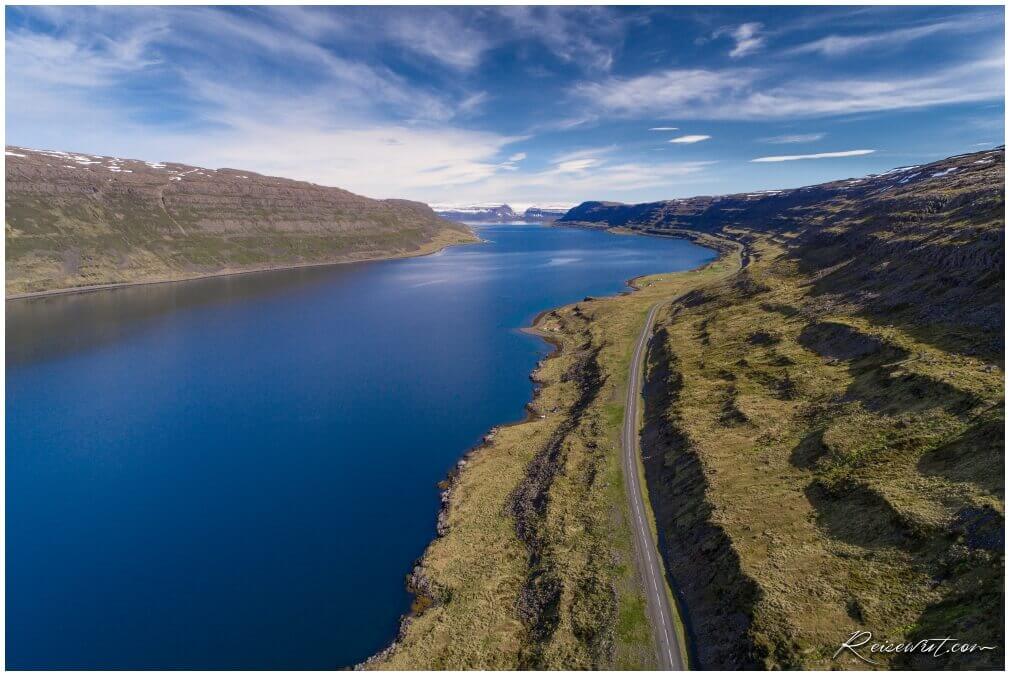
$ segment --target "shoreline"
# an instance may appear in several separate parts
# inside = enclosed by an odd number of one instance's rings
[[[386,647],[353,666],[354,670],[369,669],[387,657],[397,648],[411,623],[417,615],[414,609],[428,584],[425,578],[423,562],[432,544],[445,535],[448,512],[454,489],[470,461],[479,452],[486,449],[494,439],[500,429],[522,425],[535,419],[537,415],[535,405],[541,391],[537,375],[547,361],[561,356],[562,341],[537,327],[544,318],[563,308],[592,300],[624,297],[642,289],[637,280],[657,274],[678,274],[698,271],[722,261],[735,247],[739,247],[742,256],[745,246],[727,238],[697,233],[703,241],[709,240],[707,246],[696,238],[680,233],[668,235],[648,232],[632,231],[612,234],[626,235],[630,234],[681,239],[687,240],[716,252],[715,258],[694,268],[673,272],[643,274],[625,280],[623,289],[611,295],[595,297],[587,296],[582,300],[546,309],[538,312],[527,326],[519,328],[520,332],[540,338],[551,346],[550,352],[539,360],[528,377],[534,384],[532,395],[524,406],[526,413],[522,418],[491,426],[478,443],[466,450],[445,477],[436,485],[440,491],[440,507],[436,515],[436,534],[428,543],[420,556],[415,560],[405,578],[406,589],[411,598],[411,608],[401,615],[396,635]],[[558,225],[551,223],[551,227],[582,227],[586,226],[564,224]]]
[[[430,251],[422,249],[389,256],[375,256],[356,259],[328,261],[269,266],[245,270],[224,270],[170,279],[163,279],[143,281],[120,282],[19,293],[5,296],[5,301],[27,301],[40,298],[97,292],[132,287],[182,283],[213,278],[238,276],[243,275],[358,263],[367,263],[439,255],[449,247],[483,243],[485,241],[471,230],[474,240],[445,243]]]

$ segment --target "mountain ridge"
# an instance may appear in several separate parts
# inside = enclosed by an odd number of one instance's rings
[[[558,221],[562,223],[584,223],[605,224],[610,227],[632,225],[644,226],[661,222],[671,226],[676,219],[679,225],[696,229],[714,229],[717,223],[725,222],[728,211],[745,207],[751,209],[757,206],[782,205],[791,198],[811,202],[848,192],[871,192],[949,176],[963,170],[977,170],[1003,156],[1005,150],[1003,145],[987,150],[956,155],[920,165],[901,166],[878,174],[853,177],[793,188],[748,191],[713,195],[703,195],[638,203],[593,200],[585,201],[568,210]]]
[[[233,169],[208,169],[187,165],[9,146],[5,147],[7,276],[6,293],[12,295],[115,284],[178,280],[210,275],[421,254],[452,244],[477,240],[466,227],[441,218],[423,203],[397,199],[374,200],[342,189]]]
[[[521,221],[528,222],[553,222],[565,214],[567,210],[562,208],[531,206],[524,210],[522,214],[515,212],[511,206],[504,203],[500,205],[475,205],[471,206],[445,205],[436,205],[432,207],[438,215],[451,220],[462,222],[485,222],[504,223]]]

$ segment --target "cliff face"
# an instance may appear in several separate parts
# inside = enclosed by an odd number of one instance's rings
[[[400,200],[374,200],[340,189],[230,169],[212,170],[171,163],[159,163],[59,152],[6,147],[6,292],[10,294],[113,283],[178,279],[225,272],[408,255],[474,239],[465,227],[442,219],[423,203]]]

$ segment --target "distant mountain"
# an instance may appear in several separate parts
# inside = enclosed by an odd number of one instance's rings
[[[567,213],[567,209],[563,208],[552,208],[530,207],[525,210],[523,219],[527,221],[546,222],[552,222],[557,220]]]
[[[638,230],[664,230],[680,228],[708,232],[718,231],[727,226],[743,226],[757,230],[777,230],[803,223],[810,217],[805,211],[834,200],[861,203],[881,200],[896,192],[907,192],[910,188],[937,189],[948,183],[955,183],[1003,162],[1003,147],[992,150],[957,156],[929,164],[901,167],[886,172],[792,189],[766,190],[716,196],[701,196],[635,204],[601,201],[586,201],[567,211],[557,222],[602,227],[625,227]]]
[[[437,215],[447,219],[459,222],[471,221],[476,222],[512,222],[520,220],[520,216],[516,214],[510,206],[506,204],[494,206],[458,206],[436,205],[432,207]]]
[[[519,222],[551,222],[563,216],[567,210],[559,207],[529,207],[521,214],[516,213],[507,203],[502,205],[462,206],[436,205],[432,207],[438,215],[444,218],[460,222],[492,222],[496,223]]]
[[[403,200],[374,200],[340,189],[231,169],[213,170],[173,163],[161,163],[7,146],[6,151],[6,289],[7,295],[115,283],[170,280],[278,267],[413,255],[476,239],[465,227],[439,217],[425,204]]]

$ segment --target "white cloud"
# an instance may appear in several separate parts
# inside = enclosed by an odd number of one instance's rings
[[[783,135],[759,139],[760,142],[772,144],[788,144],[814,142],[825,138],[826,133],[818,133]]]
[[[927,107],[945,104],[1002,100],[1004,87],[1002,46],[990,46],[988,53],[980,58],[918,74],[905,72],[840,78],[787,78],[775,70],[747,68],[710,69],[671,69],[631,78],[611,77],[593,82],[582,82],[572,87],[570,94],[588,109],[599,114],[619,117],[674,116],[679,118],[719,120],[797,119]]]
[[[801,160],[839,158],[867,155],[876,152],[872,149],[860,149],[854,150],[798,155],[771,156],[761,157],[750,160],[752,162],[781,162]]]
[[[474,113],[478,110],[491,98],[487,91],[482,91],[473,94],[463,99],[457,106],[457,113],[465,115],[469,115]]]
[[[82,8],[48,8],[45,15],[54,27],[51,35],[16,28],[7,32],[7,87],[44,99],[46,86],[54,98],[67,97],[63,112],[73,110],[72,102],[86,109],[114,100],[125,86],[139,78],[154,82],[165,96],[182,104],[219,105],[224,92],[245,98],[249,106],[316,94],[343,118],[354,115],[372,117],[379,108],[417,120],[449,120],[462,109],[454,100],[479,104],[469,92],[434,92],[411,83],[387,68],[342,58],[299,33],[307,22],[297,13],[298,20],[266,22],[206,7]],[[261,73],[262,64],[271,62],[296,71],[306,80],[272,78]],[[274,8],[274,19],[287,8]],[[126,104],[120,104],[125,114],[131,112]],[[229,63],[228,70],[220,69],[220,63]]]
[[[674,194],[692,184],[699,183],[710,178],[705,170],[715,162],[705,161],[646,163],[626,160],[619,155],[622,149],[616,145],[576,149],[554,156],[546,168],[535,172],[500,172],[481,182],[447,188],[443,191],[434,190],[429,194],[440,201],[456,203],[485,201],[490,197],[509,202],[515,207],[517,203],[543,204],[561,201],[576,203],[589,199],[623,199],[636,202],[650,197],[647,191],[661,189],[664,194]]]
[[[608,156],[619,148],[615,143],[607,146],[603,146],[589,147],[571,150],[555,156],[550,160],[554,164],[559,164],[571,160],[597,156]]]
[[[685,135],[670,140],[669,143],[682,144],[691,144],[707,140],[713,137],[706,135]]]
[[[576,159],[564,161],[557,164],[555,168],[555,172],[562,173],[581,172],[596,166],[602,165],[602,160],[595,158],[586,158],[582,159]]]
[[[278,128],[266,122],[250,121],[242,126],[215,138],[212,145],[184,143],[181,149],[192,164],[215,167],[228,166],[337,186],[373,197],[403,197],[425,200],[432,191],[450,191],[456,186],[475,184],[512,168],[494,159],[507,145],[516,139],[493,134],[438,127],[373,126],[321,129],[317,124],[303,131],[293,128]],[[276,153],[276,148],[285,148],[285,153]]]
[[[576,203],[589,199],[632,199],[646,190],[660,188],[666,194],[675,194],[679,188],[704,180],[706,170],[713,162],[676,162],[652,164],[623,161],[612,161],[599,157],[567,161],[572,163],[583,162],[580,169],[569,163],[566,171],[558,171],[557,165],[536,173],[498,174],[481,183],[468,186],[460,186],[444,193],[444,201],[462,202],[470,199],[478,201],[493,195],[519,203],[543,203],[563,201]]]
[[[344,42],[383,42],[459,71],[472,71],[480,65],[488,52],[503,45],[523,40],[536,40],[561,60],[592,69],[608,69],[613,60],[613,51],[621,42],[628,19],[606,7],[486,7],[450,8],[429,6],[377,11],[359,8],[342,8],[336,20],[333,11],[310,8],[277,7],[274,11],[291,22],[303,26],[304,34],[318,37],[317,22],[324,24]]]
[[[81,87],[111,86],[118,78],[153,67],[159,62],[148,50],[157,37],[164,35],[165,27],[160,22],[140,23],[118,39],[97,35],[91,38],[67,39],[41,33],[8,31],[6,38],[7,73],[14,81],[58,86]]]
[[[734,41],[734,47],[729,53],[730,58],[738,58],[756,52],[764,46],[765,38],[759,35],[763,24],[755,22],[748,22],[732,28],[728,27],[716,31],[713,37],[718,37],[722,35],[729,35]]]
[[[877,48],[894,49],[916,40],[940,33],[949,32],[965,32],[983,29],[986,24],[980,17],[973,16],[963,19],[943,21],[932,24],[859,35],[830,35],[794,48],[787,52],[791,54],[819,53],[830,57],[846,55],[854,52]]]
[[[731,94],[738,88],[748,85],[756,76],[749,71],[741,70],[718,71],[698,69],[672,69],[631,78],[611,77],[595,82],[583,82],[576,85],[572,91],[576,98],[582,99],[590,108],[621,116],[640,117],[651,113],[692,112],[698,107],[708,107],[714,102]],[[678,117],[698,116],[677,114]]]
[[[856,76],[815,78],[776,59],[773,66],[660,70],[638,77],[606,77],[630,22],[644,18],[608,8],[506,7],[452,11],[441,8],[397,12],[282,7],[233,12],[207,7],[90,8],[55,7],[8,10],[34,13],[31,21],[10,22],[7,34],[7,132],[12,143],[216,167],[229,166],[338,186],[370,196],[456,201],[507,198],[532,202],[672,195],[683,185],[716,180],[706,163],[637,161],[636,146],[587,148],[551,158],[543,167],[517,148],[532,147],[523,136],[479,131],[469,121],[486,110],[495,90],[474,73],[492,51],[508,44],[551,66],[552,78],[568,77],[572,71],[596,73],[570,90],[563,112],[535,132],[564,129],[576,138],[584,127],[614,117],[648,120],[791,119],[929,106],[955,102],[1003,100],[1002,49],[981,58],[966,52],[962,60],[929,72],[857,72]],[[764,29],[729,28],[737,58],[760,49]],[[814,140],[812,134],[797,134],[766,142],[797,143]],[[152,114],[150,92],[158,92],[166,105]],[[685,135],[674,143],[700,142],[703,135]],[[411,64],[411,78],[394,71],[405,62]],[[977,135],[993,137],[993,129],[979,129]],[[673,132],[677,127],[652,127],[652,131]]]
[[[480,22],[470,22],[459,13],[438,8],[429,7],[412,11],[386,12],[383,16],[384,20],[377,27],[386,30],[387,35],[402,47],[459,70],[469,70],[478,66],[485,52],[493,46],[495,41],[478,27]]]
[[[607,71],[613,63],[614,50],[620,47],[630,16],[602,6],[534,6],[513,5],[497,8],[498,12],[511,23],[511,35],[536,39],[562,60],[590,69]]]
[[[46,9],[46,18],[56,26],[51,35],[9,29],[7,36],[7,130],[13,143],[215,167],[232,167],[331,185],[375,197],[426,197],[428,192],[476,182],[514,169],[499,159],[516,137],[465,129],[451,124],[456,114],[473,110],[487,100],[487,93],[432,93],[383,68],[343,59],[301,36],[316,23],[303,13],[284,14],[290,21],[263,22],[208,8],[145,8],[141,12],[60,8]],[[151,122],[116,94],[139,79],[156,83],[167,99],[191,109],[185,125]],[[272,59],[303,77],[279,80],[255,67]],[[327,31],[340,31],[340,26],[324,26]],[[161,58],[168,49],[176,59]]]

